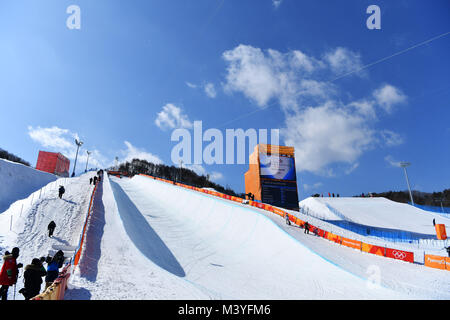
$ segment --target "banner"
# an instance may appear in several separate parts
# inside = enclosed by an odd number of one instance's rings
[[[342,237],[337,235],[330,232],[328,232],[327,237],[327,239],[336,243],[341,243]]]
[[[383,247],[372,245],[366,243],[362,243],[362,245],[361,250],[365,252],[381,256],[385,256],[385,248]]]
[[[395,249],[387,248],[386,249],[386,257],[387,257],[408,262],[413,263],[414,261],[414,254],[411,252],[404,251]]]
[[[441,269],[445,270],[446,268],[446,257],[439,256],[433,255],[425,255],[424,264],[425,266],[433,268]]]
[[[435,227],[438,241],[439,240],[446,240],[447,238],[445,225],[443,224],[436,224]]]
[[[354,240],[342,237],[342,242],[341,244],[348,247],[356,249],[361,250],[362,245],[361,241]]]

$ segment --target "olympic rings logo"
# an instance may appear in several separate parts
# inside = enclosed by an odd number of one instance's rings
[[[393,252],[392,253],[395,259],[399,259],[402,260],[406,258],[406,253],[401,251],[393,250]]]

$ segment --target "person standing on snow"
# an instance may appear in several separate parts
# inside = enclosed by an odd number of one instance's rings
[[[62,250],[59,250],[54,256],[53,258],[49,256],[47,257],[46,261],[48,265],[47,268],[47,274],[45,279],[46,283],[45,289],[47,289],[59,275],[59,268],[63,267],[64,259],[64,254]]]
[[[304,233],[310,234],[309,233],[309,223],[307,222],[305,222],[304,227]]]
[[[43,266],[41,260],[34,258],[31,263],[24,268],[24,280],[25,286],[18,292],[24,295],[25,300],[29,300],[39,294],[41,289],[41,285],[43,281],[41,277],[46,276],[47,272]]]
[[[5,252],[3,259],[4,263],[0,272],[0,286],[1,284],[0,293],[1,298],[3,301],[7,300],[7,295],[9,287],[15,285],[17,281],[19,268],[22,268],[22,263],[17,264],[17,260],[20,251],[18,247],[13,248],[11,253]]]
[[[54,230],[56,227],[56,225],[54,221],[51,221],[48,226],[49,237],[52,237],[53,235]]]
[[[62,197],[65,192],[65,190],[64,186],[61,185],[59,188],[59,198],[61,199]]]
[[[286,222],[287,225],[291,225],[291,223],[289,219],[289,214],[288,216],[287,212],[285,216]]]

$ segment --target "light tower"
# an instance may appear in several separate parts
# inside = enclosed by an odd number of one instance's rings
[[[88,165],[89,157],[92,152],[88,151],[86,151],[88,156],[87,157],[86,165],[85,172],[87,172]]]
[[[405,175],[407,183],[410,196],[411,202],[411,203],[414,207],[414,203],[412,194],[408,177],[406,167],[410,166],[412,164],[408,162],[400,162],[400,168],[401,166],[404,170]]]
[[[75,142],[77,146],[77,150],[75,159],[73,171],[72,176],[73,178],[75,175],[75,171],[77,159],[78,152],[79,148],[83,143],[84,142],[77,140],[79,139],[75,139]]]

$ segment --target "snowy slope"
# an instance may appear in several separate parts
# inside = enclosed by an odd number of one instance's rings
[[[371,287],[367,281],[346,271],[316,254],[278,227],[270,220],[252,209],[140,176],[129,179],[111,178],[111,188],[105,178],[103,200],[105,220],[98,263],[91,259],[90,268],[98,268],[95,281],[90,281],[88,276],[79,276],[72,281],[74,286],[87,288],[90,298],[117,298],[160,299],[171,298],[255,299],[401,299],[408,296],[382,287]],[[68,292],[70,298],[81,298]]]
[[[381,228],[394,229],[430,235],[435,235],[435,230],[432,222],[435,218],[437,223],[442,223],[450,226],[450,219],[446,218],[441,215],[422,210],[413,206],[392,201],[385,198],[316,198],[310,197],[300,202],[300,207],[304,206],[310,208],[323,220],[335,220],[333,221],[346,220],[363,225]]]
[[[48,184],[48,183],[57,179],[55,175],[40,171],[22,164],[9,161],[4,159],[0,159],[0,213],[1,213],[8,209],[11,204],[16,201],[28,197],[33,192]]]
[[[88,227],[86,247],[79,266],[71,277],[70,286],[64,299],[144,299],[400,299],[450,299],[450,273],[368,254],[332,243],[322,238],[304,234],[301,228],[286,225],[283,218],[266,211],[196,192],[144,177],[124,178],[123,179],[105,177],[94,198],[94,210]],[[88,173],[76,178],[60,179],[35,192],[26,199],[18,201],[0,216],[0,251],[9,250],[16,245],[22,249],[19,262],[27,264],[35,257],[44,256],[57,245],[77,245],[86,214],[93,186],[89,185],[89,179],[94,173]],[[47,224],[52,218],[57,224],[54,239],[46,236]],[[57,186],[65,184],[66,193],[63,199],[57,198]],[[16,290],[24,285],[20,278]],[[13,222],[11,232],[9,228],[11,217]],[[15,299],[24,299],[19,293]],[[14,294],[10,289],[9,298]]]
[[[31,263],[32,258],[39,258],[48,254],[53,254],[57,251],[53,246],[77,246],[86,215],[93,186],[89,185],[89,177],[95,173],[88,173],[79,177],[73,178],[61,178],[36,191],[27,198],[16,202],[7,210],[0,215],[0,252],[9,251],[15,246],[19,247],[21,251],[18,259],[24,266]],[[55,221],[56,227],[53,238],[48,238],[47,227],[51,220]],[[58,196],[59,185],[64,185],[66,192],[61,200]],[[23,287],[23,276],[18,281],[16,291]],[[23,295],[16,293],[16,300],[23,300]],[[9,290],[9,299],[13,299],[13,290]]]

